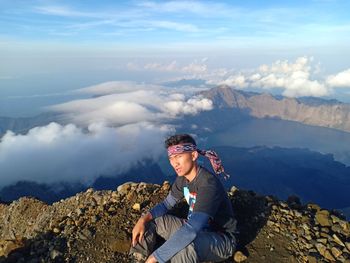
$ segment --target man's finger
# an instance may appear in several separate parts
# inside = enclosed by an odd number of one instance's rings
[[[141,243],[144,233],[145,232],[141,232],[138,239],[138,242]]]
[[[133,235],[132,238],[132,246],[134,247],[136,245],[137,241],[136,242],[137,236],[138,235]]]

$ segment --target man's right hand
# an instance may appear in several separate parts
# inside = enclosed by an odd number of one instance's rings
[[[148,221],[152,220],[152,215],[148,212],[147,214],[141,217],[135,225],[132,231],[132,246],[134,247],[137,243],[138,242],[140,243],[144,235],[145,231],[145,225]]]

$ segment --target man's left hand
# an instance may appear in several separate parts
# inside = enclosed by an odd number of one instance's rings
[[[156,263],[157,261],[155,257],[154,257],[152,253],[147,259],[145,263]]]

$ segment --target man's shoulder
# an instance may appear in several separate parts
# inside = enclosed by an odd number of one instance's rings
[[[217,176],[215,175],[211,172],[205,168],[203,167],[202,166],[200,172],[198,176],[198,181],[201,185],[204,184],[211,184],[220,185],[221,183]]]
[[[182,176],[176,176],[174,183],[175,184],[178,186],[182,186],[185,185],[186,179]]]
[[[215,175],[206,168],[201,166],[200,167],[199,175],[203,178],[210,178],[214,176]]]

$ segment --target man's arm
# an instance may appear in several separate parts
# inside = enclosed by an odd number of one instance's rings
[[[135,246],[137,242],[141,242],[142,239],[145,232],[145,227],[146,223],[157,217],[161,216],[167,213],[177,202],[178,201],[170,192],[166,198],[163,202],[159,203],[148,212],[146,214],[142,215],[138,221],[135,225],[132,231],[132,246]]]
[[[165,214],[172,208],[173,208],[178,201],[170,192],[166,198],[162,202],[158,204],[149,211],[151,214],[153,219],[161,216]]]
[[[199,231],[203,229],[203,227],[207,226],[209,218],[210,218],[208,214],[201,212],[193,212],[189,220],[178,230],[160,247],[152,254],[156,259],[160,263],[166,262],[181,250],[190,244],[196,237]]]
[[[133,247],[138,243],[136,242],[141,242],[142,239],[145,232],[145,227],[146,223],[152,220],[152,216],[150,212],[147,212],[145,215],[141,216],[135,225],[132,231],[132,245]]]

